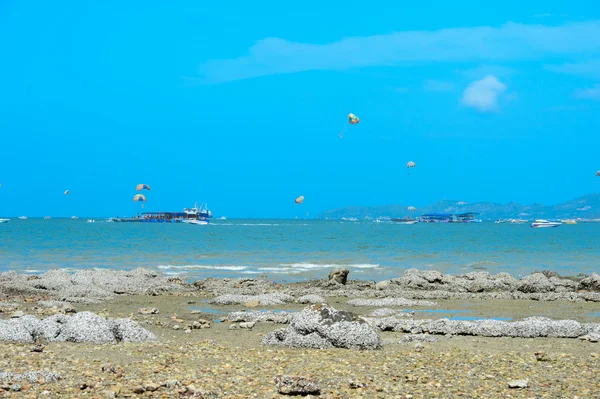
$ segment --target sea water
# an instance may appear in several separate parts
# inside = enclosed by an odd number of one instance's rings
[[[126,270],[143,267],[192,280],[210,277],[264,277],[281,282],[325,277],[335,267],[348,267],[352,279],[379,280],[401,276],[409,268],[437,270],[454,275],[483,270],[490,273],[507,272],[518,278],[537,270],[549,269],[567,275],[600,271],[600,224],[563,225],[557,228],[533,229],[526,225],[484,223],[480,224],[427,224],[405,225],[390,223],[302,220],[214,220],[207,226],[179,224],[111,223],[100,220],[88,224],[86,220],[56,219],[12,219],[8,224],[0,224],[0,271],[39,273],[56,268],[71,271],[84,268],[100,268]]]

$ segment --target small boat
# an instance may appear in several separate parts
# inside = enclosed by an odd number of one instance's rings
[[[8,219],[0,218],[0,224],[7,223],[8,223],[10,219]]]
[[[220,220],[226,220],[227,219],[226,216],[222,216],[221,215]]]
[[[552,222],[545,220],[539,219],[532,223],[531,224],[530,226],[534,228],[544,228],[557,227],[561,225],[563,223],[557,222]]]
[[[412,225],[418,223],[418,220],[414,219],[404,218],[405,219],[392,218],[391,221],[398,224],[408,225]]]
[[[76,216],[72,216],[71,219],[76,220],[79,218]]]
[[[25,216],[19,216],[18,219],[23,220],[29,219]]]
[[[88,218],[87,223],[95,223],[95,220],[91,219],[89,219]]]
[[[495,223],[497,224],[501,224],[506,223],[506,220],[498,219],[500,220],[496,220]]]
[[[195,225],[207,225],[210,223],[206,220],[200,219],[183,219],[182,222],[183,223]]]
[[[510,222],[512,224],[523,224],[527,223],[527,220],[521,219],[510,219],[509,223]]]
[[[44,220],[48,220],[52,218],[50,216],[46,216],[45,215]]]

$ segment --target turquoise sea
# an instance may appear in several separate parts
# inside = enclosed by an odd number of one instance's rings
[[[600,271],[600,224],[565,225],[549,229],[532,229],[528,225],[492,224],[431,224],[401,225],[390,223],[301,220],[214,220],[207,227],[179,224],[109,223],[99,219],[94,223],[68,219],[12,219],[8,224],[0,224],[0,271],[14,270],[19,272],[40,273],[55,268],[73,271],[82,268],[130,269],[144,267],[193,280],[208,277],[239,277],[264,276],[275,281],[297,281],[315,277],[324,278],[332,268],[342,266],[351,269],[351,278],[379,280],[399,276],[408,268],[430,269],[455,274],[477,271],[506,272],[518,277],[536,270],[549,269],[568,275]]]

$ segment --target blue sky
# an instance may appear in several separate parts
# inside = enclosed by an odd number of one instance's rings
[[[293,217],[350,205],[377,205],[393,203],[418,206],[441,200],[556,203],[599,190],[594,174],[600,167],[600,6],[588,1],[506,1],[486,8],[478,1],[414,3],[382,1],[304,1],[301,6],[279,2],[216,2],[180,1],[175,4],[155,1],[65,1],[59,2],[3,0],[0,4],[0,134],[3,149],[0,164],[0,215],[120,215],[140,209],[132,200],[137,182],[151,185],[146,210],[175,210],[206,200],[215,214],[231,217]],[[348,126],[345,118],[351,111],[362,119],[358,125]],[[405,164],[412,159],[418,166],[408,175]],[[299,207],[292,201],[301,194],[307,200]]]

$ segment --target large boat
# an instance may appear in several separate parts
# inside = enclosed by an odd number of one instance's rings
[[[557,227],[561,225],[563,223],[557,222],[553,222],[545,220],[539,219],[529,225],[534,228],[544,228]]]
[[[110,218],[109,221],[116,222],[128,222],[151,223],[177,223],[193,221],[205,222],[207,223],[191,223],[194,224],[207,224],[210,218],[212,218],[212,212],[209,210],[207,204],[202,203],[199,208],[196,202],[192,208],[184,208],[183,212],[145,212],[139,215],[132,217],[122,217]]]

